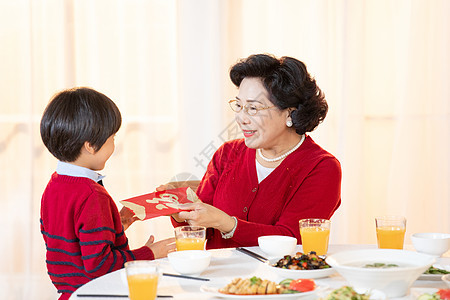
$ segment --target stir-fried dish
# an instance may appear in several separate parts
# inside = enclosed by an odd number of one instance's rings
[[[300,270],[309,270],[324,269],[332,267],[326,263],[324,258],[319,257],[314,251],[309,252],[311,253],[306,254],[300,253],[302,252],[297,252],[294,256],[288,255],[285,256],[272,266],[285,269]]]
[[[282,281],[278,284],[274,282],[254,276],[255,277],[244,279],[240,278],[236,278],[232,280],[232,282],[227,285],[219,290],[220,293],[238,295],[259,295],[282,294],[300,293],[314,290],[316,286],[314,280],[310,279],[299,279],[295,280],[291,279],[286,279]]]
[[[219,290],[220,293],[240,295],[273,294],[280,294],[283,292],[278,285],[274,282],[268,280],[264,280],[258,277],[254,277],[246,279],[238,278],[233,279],[231,283],[220,289]]]

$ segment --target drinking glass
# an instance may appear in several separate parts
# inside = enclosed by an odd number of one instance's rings
[[[403,249],[404,238],[406,229],[406,218],[402,216],[379,216],[375,218],[377,238],[378,248],[397,249]]]
[[[300,232],[302,240],[303,250],[304,253],[307,254],[312,251],[315,251],[317,255],[325,255],[328,250],[329,237],[330,233],[331,221],[326,219],[303,219],[299,221]]]
[[[200,226],[181,226],[175,228],[175,232],[176,244],[177,251],[190,250],[205,250],[206,232],[206,227]]]
[[[159,268],[157,262],[148,260],[137,260],[135,261],[130,261],[125,263],[125,267],[127,279],[129,290],[129,300],[152,300],[156,299],[157,288],[159,275]]]

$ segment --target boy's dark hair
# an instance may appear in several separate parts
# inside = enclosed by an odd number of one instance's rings
[[[96,151],[100,149],[109,137],[118,131],[121,125],[121,115],[118,108],[112,100],[103,94],[89,88],[83,87],[78,87],[62,91],[55,95],[45,109],[40,125],[40,131],[42,140],[47,148],[58,160],[68,162],[73,162],[79,157],[82,148],[85,142],[89,142]]]

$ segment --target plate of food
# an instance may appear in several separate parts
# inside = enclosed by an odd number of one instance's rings
[[[420,300],[433,300],[450,299],[450,289],[425,288],[411,288],[411,293],[413,297],[413,299]]]
[[[286,279],[278,283],[254,276],[251,278],[234,278],[231,282],[224,286],[201,285],[200,290],[202,291],[216,297],[228,299],[280,299],[296,299],[305,296],[313,295],[319,291],[328,288],[325,286],[316,284],[313,279],[299,279],[295,280],[291,279]]]
[[[320,299],[327,300],[332,300],[336,299],[343,300],[382,300],[386,299],[386,295],[382,292],[378,290],[373,289],[368,291],[364,290],[356,289],[350,286],[345,286],[332,290],[327,290],[321,293],[325,295],[320,295]]]
[[[443,275],[450,274],[450,265],[444,265],[434,264],[425,271],[418,279],[419,280],[440,281]]]
[[[284,278],[298,278],[313,279],[327,277],[335,273],[335,270],[325,262],[325,258],[317,255],[313,252],[305,254],[298,252],[294,256],[287,255],[282,258],[268,260],[266,264],[271,271]]]

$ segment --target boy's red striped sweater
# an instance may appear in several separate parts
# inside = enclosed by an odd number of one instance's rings
[[[59,175],[54,173],[45,190],[41,202],[41,229],[47,250],[46,259],[48,273],[53,283],[61,295],[60,299],[68,299],[71,293],[90,280],[123,267],[125,262],[131,260],[154,259],[153,252],[145,246],[135,250],[129,250],[128,241],[121,223],[119,212],[113,200],[103,186],[88,178]]]

